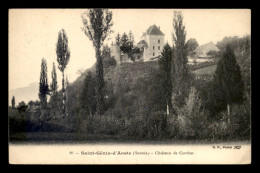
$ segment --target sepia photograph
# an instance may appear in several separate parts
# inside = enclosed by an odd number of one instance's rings
[[[95,8],[93,9],[9,9],[8,16],[8,122],[9,164],[15,164],[251,164],[251,158],[251,9],[137,9]]]

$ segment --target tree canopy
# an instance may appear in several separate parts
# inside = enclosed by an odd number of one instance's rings
[[[39,93],[38,95],[41,102],[42,108],[44,109],[46,108],[47,100],[47,96],[49,93],[48,77],[47,72],[47,63],[45,59],[43,58],[42,57],[41,67],[40,78],[39,89]]]
[[[66,33],[64,29],[63,28],[60,32],[59,30],[58,36],[58,40],[56,46],[57,62],[59,63],[58,67],[61,72],[63,72],[65,69],[70,59],[70,51],[68,45],[68,38]]]
[[[214,76],[214,81],[219,94],[219,95],[223,100],[222,102],[226,103],[228,107],[229,106],[234,103],[238,103],[242,101],[243,99],[244,84],[243,82],[239,64],[237,62],[235,57],[234,52],[230,45],[227,45],[224,51],[223,56],[218,62],[216,70]]]
[[[192,38],[190,39],[186,42],[186,48],[189,55],[196,49],[199,45],[196,39]]]
[[[160,74],[160,78],[161,84],[163,88],[163,93],[166,105],[170,107],[170,111],[171,110],[172,104],[171,100],[172,88],[172,62],[173,64],[172,55],[172,49],[168,43],[164,46],[162,53],[161,52],[162,57],[159,60]]]
[[[59,69],[62,73],[62,83],[63,101],[63,107],[62,112],[63,118],[65,115],[65,109],[66,111],[65,102],[66,101],[65,90],[64,71],[70,59],[70,50],[68,46],[68,40],[67,35],[64,29],[62,29],[58,34],[58,40],[56,46],[57,62],[58,60],[59,65],[58,67]]]
[[[174,11],[173,24],[173,28],[174,32],[173,33],[174,51],[173,55],[174,63],[174,78],[172,86],[173,86],[172,99],[172,104],[178,107],[184,104],[185,100],[185,98],[188,94],[189,90],[188,85],[189,73],[187,64],[188,62],[186,44],[186,32],[185,27],[183,23],[183,18],[182,13],[178,11]]]
[[[100,49],[103,44],[105,40],[112,32],[111,28],[113,24],[112,19],[112,12],[106,9],[89,9],[88,11],[82,14],[82,19],[83,25],[84,27],[82,29],[85,34],[92,42],[95,49],[97,62],[96,65],[96,88],[95,86],[96,98],[97,107],[96,114],[98,115],[102,115],[104,110],[104,90],[105,84],[103,74],[103,60],[101,55],[101,51]]]

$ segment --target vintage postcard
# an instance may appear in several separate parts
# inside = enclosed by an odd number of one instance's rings
[[[9,55],[8,127],[9,137],[9,164],[16,164],[209,164],[251,164],[251,9],[103,9],[9,9],[8,39]]]

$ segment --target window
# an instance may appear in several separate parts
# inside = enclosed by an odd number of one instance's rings
[[[153,46],[153,51],[155,48],[155,46]]]
[[[154,51],[153,53],[153,57],[155,55]]]
[[[160,43],[160,40],[158,40],[158,43]]]
[[[158,46],[158,50],[160,50],[160,46]]]

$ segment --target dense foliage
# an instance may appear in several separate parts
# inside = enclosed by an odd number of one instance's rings
[[[104,90],[105,84],[103,75],[103,60],[101,54],[101,47],[107,37],[112,32],[111,28],[113,24],[112,21],[112,12],[106,9],[89,9],[88,11],[82,14],[82,21],[84,26],[82,29],[86,35],[92,42],[95,49],[97,62],[96,65],[96,84],[95,88],[96,96],[96,105],[97,103],[96,114],[101,116],[104,112]]]
[[[186,47],[188,55],[191,55],[189,56],[193,55],[194,50],[199,46],[199,45],[196,39],[192,38],[190,39],[186,42]]]
[[[41,118],[46,118],[47,114],[46,116],[47,100],[47,96],[49,93],[48,77],[47,72],[47,63],[45,59],[43,57],[41,65],[40,79],[39,88],[39,93],[38,95],[40,100],[41,108]]]
[[[230,108],[231,104],[236,103],[241,103],[243,100],[244,84],[242,78],[239,64],[236,61],[236,59],[233,51],[229,45],[227,45],[225,50],[224,51],[223,56],[219,61],[215,72],[214,79],[215,88],[219,98],[221,98],[221,102],[224,104],[227,104],[228,114],[230,117]],[[229,117],[228,116],[228,120],[231,118]]]
[[[92,140],[110,140],[114,141],[125,140],[191,140],[209,141],[222,140],[250,140],[251,126],[250,122],[251,112],[251,80],[250,76],[251,68],[250,37],[246,36],[242,38],[235,37],[231,39],[225,38],[217,44],[221,52],[211,52],[212,57],[217,54],[219,60],[215,62],[200,63],[188,66],[187,61],[188,52],[196,47],[195,40],[186,41],[186,33],[182,14],[175,11],[173,20],[174,42],[172,48],[168,43],[164,47],[161,56],[158,61],[138,62],[117,64],[114,58],[110,56],[110,48],[102,43],[110,32],[112,24],[112,12],[98,9],[88,11],[82,19],[84,26],[83,30],[92,42],[96,50],[97,64],[82,73],[76,81],[67,85],[66,90],[66,102],[68,116],[63,117],[63,98],[64,90],[57,91],[57,83],[55,66],[53,63],[51,90],[51,96],[45,107],[44,118],[39,118],[42,112],[41,101],[31,101],[26,105],[23,101],[16,106],[9,107],[9,127],[11,140],[34,140],[38,141],[55,140],[87,141]],[[47,90],[40,89],[40,91],[48,91],[47,72],[46,63],[43,59],[40,85]],[[204,74],[206,78],[197,75],[193,71],[213,65],[217,66],[215,72]],[[122,37],[134,41],[131,31],[128,36],[124,33],[121,38],[119,33],[116,38],[116,44],[122,44]],[[67,67],[61,65],[67,63],[60,60],[59,69]],[[129,46],[134,50],[129,41],[122,46]],[[37,132],[37,137],[34,136],[29,132]],[[47,93],[42,92],[39,96],[43,97]],[[228,112],[228,104],[233,108]],[[64,40],[64,35],[58,37]],[[50,132],[47,137],[44,132]],[[227,46],[227,41],[232,46]],[[168,113],[167,106],[170,109]]]
[[[165,106],[166,108],[165,111],[168,107],[168,110],[166,111],[172,112],[172,103],[171,99],[172,91],[172,67],[173,62],[172,58],[173,54],[172,50],[173,50],[168,43],[164,46],[162,53],[161,52],[162,56],[159,60],[159,73],[158,80],[162,82],[160,82],[162,86],[162,91],[165,101],[163,101],[167,104]]]
[[[64,70],[65,70],[68,63],[70,59],[70,51],[68,45],[68,40],[67,35],[64,29],[62,29],[58,34],[58,40],[56,46],[57,61],[59,64],[58,68],[62,73],[62,83],[63,101],[62,116],[65,116],[66,114],[66,108],[65,103],[66,99],[65,92],[65,87]]]
[[[174,29],[173,40],[174,44],[173,47],[174,51],[173,56],[173,61],[174,71],[172,74],[172,84],[173,88],[172,95],[172,100],[173,108],[174,110],[183,105],[185,101],[185,97],[187,97],[189,91],[190,73],[189,75],[188,64],[186,41],[186,32],[185,27],[183,23],[183,17],[181,13],[181,12],[174,11],[173,24],[173,31]]]

